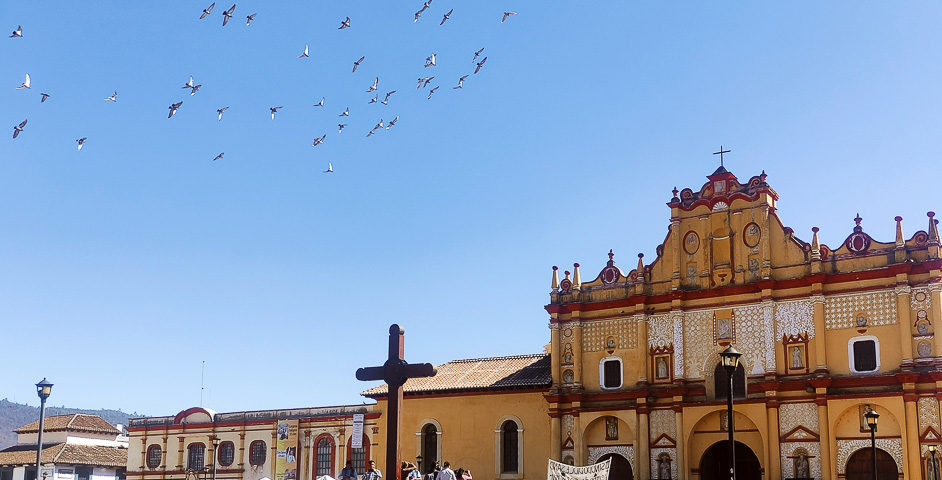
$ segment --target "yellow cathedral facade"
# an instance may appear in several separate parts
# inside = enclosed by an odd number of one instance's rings
[[[937,222],[929,211],[926,228],[906,237],[898,216],[894,241],[884,242],[869,237],[858,214],[840,245],[820,244],[817,227],[803,240],[778,217],[778,196],[761,173],[743,182],[721,165],[700,188],[673,189],[667,234],[649,263],[639,253],[636,266],[628,271],[616,265],[612,251],[591,280],[584,281],[579,263],[563,273],[553,267],[548,315],[550,344],[542,354],[457,360],[441,365],[435,377],[409,380],[405,386],[400,438],[403,460],[418,464],[423,473],[442,460],[469,470],[477,480],[544,480],[548,458],[581,466],[612,458],[612,480],[659,479],[713,480],[728,477],[727,373],[720,365],[719,352],[731,345],[744,354],[733,378],[737,479],[872,479],[875,459],[879,479],[940,480],[938,461],[929,448],[942,442],[939,401],[942,396],[942,338],[933,335],[942,318],[942,263]],[[380,385],[362,393],[377,403],[362,408],[369,422],[359,454],[349,447],[350,415],[331,412],[324,430],[315,430],[316,418],[298,417],[302,429],[311,424],[297,480],[313,480],[322,473],[337,477],[343,459],[373,458],[384,472],[386,388]],[[215,420],[209,418],[202,425],[176,426],[168,419],[154,431],[144,418],[130,423],[129,477],[157,475],[146,463],[150,438],[168,437],[179,446],[175,468],[182,469],[187,430],[206,436]],[[871,409],[879,414],[874,460],[864,413]],[[228,434],[239,437],[239,424],[228,423]],[[252,427],[273,432],[273,421]],[[247,479],[230,468],[227,479]]]

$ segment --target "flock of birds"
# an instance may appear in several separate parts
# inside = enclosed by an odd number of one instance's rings
[[[384,93],[383,100],[379,100],[379,77],[377,76],[365,93],[378,92],[368,101],[369,105],[377,102],[387,106],[391,96],[398,92],[394,89]],[[418,77],[416,90],[428,88],[427,100],[430,100],[441,85],[429,87],[436,76]],[[385,123],[382,118],[366,133],[367,138],[384,129],[389,130],[399,121],[399,115]],[[483,47],[474,52],[472,62],[475,66],[473,74],[479,73],[484,67],[488,57],[483,55],[485,48]],[[188,89],[190,96],[195,96],[202,86],[191,75],[186,83],[180,89]],[[226,26],[233,17],[237,4],[233,5],[222,12],[222,26]],[[429,10],[434,0],[425,0],[421,7],[414,15],[414,22],[418,22],[421,16]],[[17,138],[24,131],[29,119],[25,119],[14,127],[13,139]],[[184,104],[182,100],[169,105],[168,119],[173,117]],[[199,20],[205,19],[211,14],[216,5],[214,1],[200,13]],[[436,67],[437,54],[433,53],[425,59],[425,68]],[[338,30],[351,29],[351,18],[347,15],[340,23]],[[452,89],[462,89],[465,81],[471,74],[466,74],[458,77],[457,84]],[[24,37],[22,25],[18,25],[9,38],[20,38]],[[325,143],[327,133],[313,139],[312,146],[316,147]],[[440,23],[441,27],[453,16],[454,8],[444,13]],[[31,89],[31,80],[27,72],[24,82],[16,89]],[[365,61],[367,56],[363,55],[353,62],[352,73]],[[216,109],[218,122],[222,120],[224,112],[230,108],[229,105]],[[275,120],[276,114],[283,106],[269,106],[271,120]],[[503,12],[499,23],[503,23],[518,12]],[[77,150],[81,151],[88,137],[76,138]],[[298,58],[310,58],[309,46],[305,45]],[[246,16],[246,26],[250,26],[258,14],[252,13]],[[117,103],[118,92],[115,90],[105,101]],[[53,95],[42,91],[40,103],[44,103]],[[347,106],[338,117],[350,117],[350,110]],[[322,97],[313,107],[324,107],[326,98]],[[340,134],[348,124],[341,122],[336,125]],[[328,165],[324,173],[330,173],[334,171],[332,163],[328,161]],[[221,152],[211,160],[221,160],[224,156],[225,152]]]

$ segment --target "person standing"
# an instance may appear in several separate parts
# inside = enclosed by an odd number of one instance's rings
[[[340,473],[339,480],[357,480],[357,473],[351,461],[348,460],[345,465],[346,465],[344,469],[342,469]]]
[[[379,480],[382,478],[382,474],[379,470],[375,468],[375,461],[371,460],[368,463],[368,467],[363,476],[361,480]]]
[[[456,480],[456,475],[450,467],[450,463],[446,461],[442,464],[443,468],[437,475],[436,480]]]

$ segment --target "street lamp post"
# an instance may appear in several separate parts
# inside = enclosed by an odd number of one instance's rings
[[[871,441],[872,461],[873,479],[878,480],[877,471],[877,462],[875,440],[875,435],[877,428],[878,419],[880,415],[874,410],[871,407],[864,415],[871,434]]]
[[[416,465],[419,473],[424,475],[424,472],[421,467],[423,458],[422,455],[418,455],[414,458],[416,458]]]
[[[37,392],[41,402],[38,435],[37,442],[36,465],[36,480],[40,478],[42,444],[42,442],[44,423],[45,402],[51,393],[52,383],[43,378],[40,382],[36,384]]]
[[[736,480],[735,467],[734,419],[733,410],[734,376],[739,364],[740,358],[742,354],[730,345],[721,354],[722,364],[728,376],[727,407],[728,436],[729,452],[729,480]]]
[[[213,446],[213,461],[212,480],[216,480],[217,463],[219,458],[218,447],[220,443],[220,439],[216,436],[214,434],[211,438],[211,442]]]

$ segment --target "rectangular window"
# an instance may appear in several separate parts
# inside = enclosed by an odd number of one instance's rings
[[[616,360],[609,360],[604,363],[604,376],[603,387],[611,389],[618,388],[621,386],[622,380],[621,363]]]
[[[333,444],[329,439],[323,438],[317,443],[316,452],[316,476],[332,475]]]
[[[853,354],[854,370],[861,372],[875,371],[877,369],[876,348],[876,344],[874,340],[861,340],[853,343]]]
[[[202,470],[205,464],[205,446],[202,444],[191,444],[188,449],[188,459],[187,468],[191,470]]]
[[[92,476],[92,467],[76,467],[75,472],[76,470],[76,476],[77,480],[90,480]]]
[[[351,448],[351,452],[350,459],[352,460],[354,469],[358,472],[365,472],[366,466],[366,457],[364,448]]]
[[[5,469],[0,469],[0,480],[12,480],[13,472],[12,468],[3,468]]]

